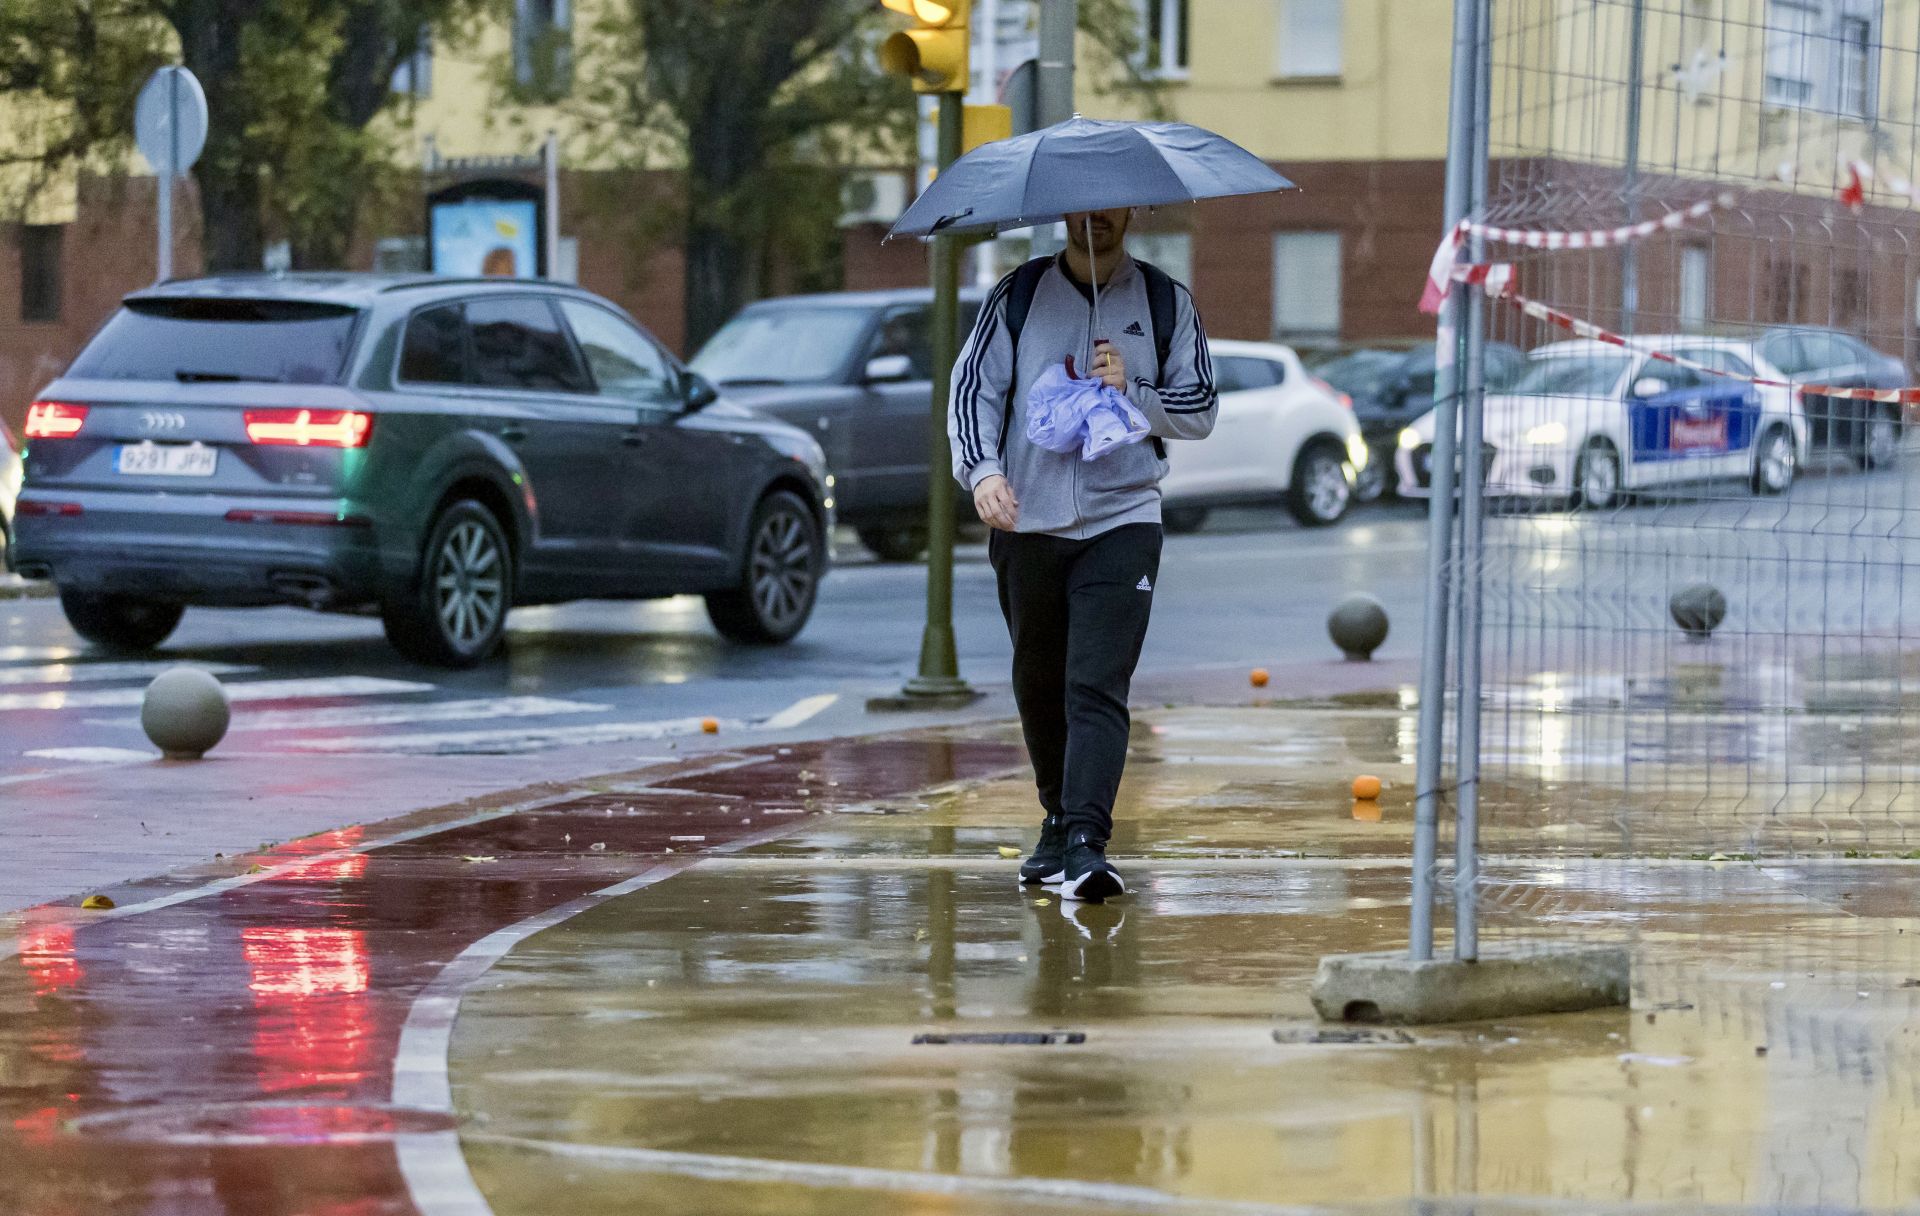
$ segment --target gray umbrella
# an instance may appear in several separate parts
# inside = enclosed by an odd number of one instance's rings
[[[989,233],[1062,221],[1066,214],[1124,207],[1160,205],[1291,189],[1294,185],[1250,152],[1222,136],[1189,124],[1094,120],[1078,116],[1020,137],[984,144],[945,169],[894,224],[888,236]],[[1095,333],[1098,329],[1099,291],[1096,283],[1092,302]]]
[[[1294,185],[1244,148],[1214,133],[1186,124],[1091,120],[1077,116],[1054,126],[977,148],[943,171],[895,223],[888,236],[995,232],[1057,222],[1069,213],[1124,207],[1184,203],[1201,199],[1286,190]]]

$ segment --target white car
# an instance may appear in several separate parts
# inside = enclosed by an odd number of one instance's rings
[[[1740,478],[1756,493],[1784,493],[1807,454],[1807,423],[1789,388],[1753,385],[1740,379],[1712,375],[1608,344],[1578,339],[1534,350],[1520,379],[1505,393],[1484,399],[1485,491],[1489,497],[1563,499],[1599,509],[1617,505],[1631,492],[1690,482]],[[1739,376],[1786,379],[1745,340],[1675,335],[1639,338],[1642,345]],[[1434,415],[1429,411],[1400,434],[1396,459],[1402,495],[1429,496]]]
[[[1284,501],[1301,524],[1313,527],[1335,524],[1349,508],[1356,469],[1364,468],[1369,453],[1352,410],[1335,390],[1306,371],[1293,350],[1282,344],[1210,339],[1209,346],[1219,398],[1218,417],[1212,434],[1203,442],[1168,441],[1170,471],[1162,483],[1163,521],[1170,532],[1198,530],[1212,507]]]

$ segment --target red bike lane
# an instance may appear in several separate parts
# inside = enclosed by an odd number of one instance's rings
[[[232,1213],[236,1216],[363,1216],[416,1211],[394,1151],[395,1136],[450,1129],[446,1113],[392,1106],[396,1049],[414,1003],[453,958],[488,935],[623,881],[697,861],[699,854],[797,830],[819,814],[1005,771],[1021,761],[1015,746],[932,734],[834,740],[710,756],[646,774],[643,788],[559,799],[530,808],[456,821],[444,829],[382,837],[379,827],[355,827],[308,838],[255,857],[266,872],[237,886],[229,879],[147,911],[92,922],[77,908],[40,909],[28,917],[14,957],[0,962],[0,1213],[39,1216]]]

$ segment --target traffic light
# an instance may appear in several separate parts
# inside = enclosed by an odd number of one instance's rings
[[[923,93],[965,92],[968,88],[969,12],[971,0],[880,0],[886,8],[906,14],[914,20],[913,27],[890,35],[881,46],[879,56],[882,68],[889,73],[910,77],[915,91]]]

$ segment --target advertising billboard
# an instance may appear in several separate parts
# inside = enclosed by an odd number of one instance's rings
[[[521,182],[469,182],[428,197],[428,240],[429,268],[436,274],[470,277],[538,277],[544,274],[540,191]]]

